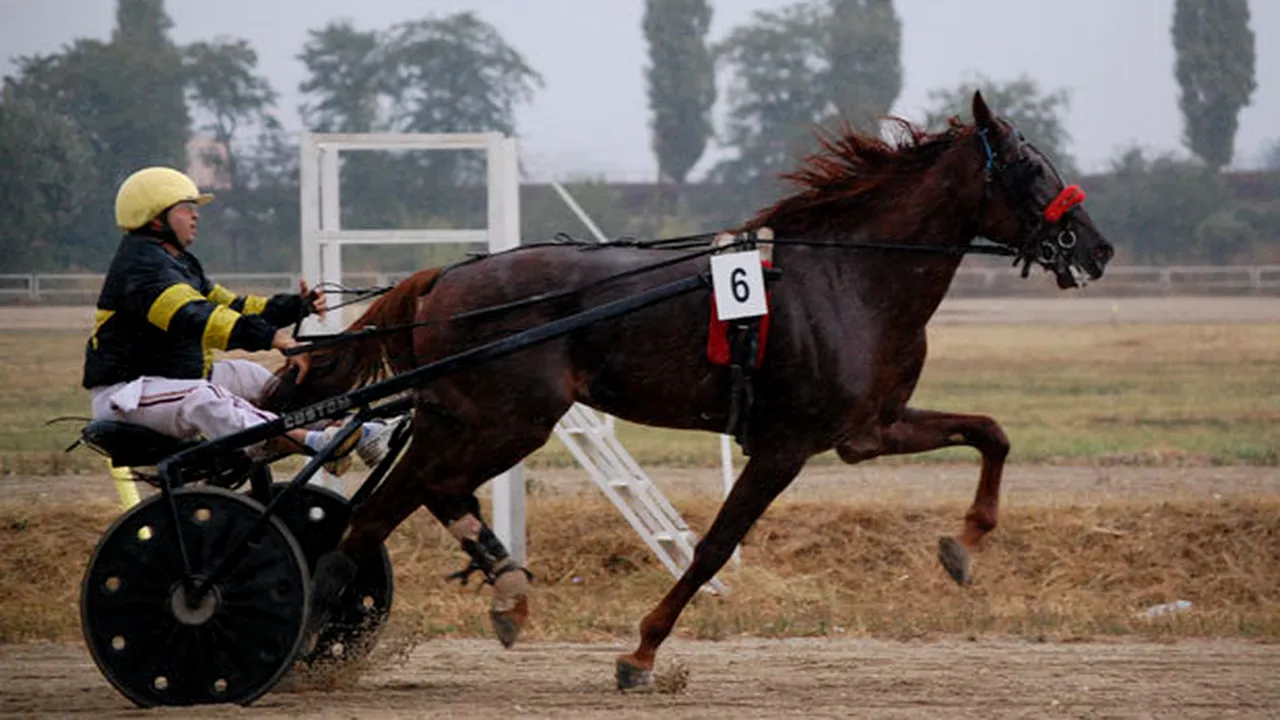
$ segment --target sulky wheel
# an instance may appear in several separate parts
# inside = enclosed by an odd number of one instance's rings
[[[310,666],[326,662],[346,663],[362,659],[374,648],[379,632],[390,612],[393,595],[393,572],[389,556],[384,545],[380,545],[377,556],[360,564],[356,576],[343,592],[339,608],[333,612],[331,619],[320,632],[313,647],[302,650],[297,660]],[[343,495],[319,486],[307,484],[295,491],[276,508],[276,515],[288,525],[302,548],[311,570],[322,555],[336,548],[349,523],[350,513],[348,502]],[[272,486],[274,492],[281,492],[289,483],[278,483]]]
[[[264,524],[239,560],[233,562],[200,602],[189,603],[181,546],[185,546],[194,579],[203,579],[263,518],[262,505],[245,496],[218,488],[202,487],[173,490],[172,498],[177,510],[177,528],[164,495],[150,497],[116,520],[103,536],[90,559],[82,584],[81,603],[82,630],[93,659],[110,684],[139,706],[227,703],[249,704],[270,689],[289,668],[300,647],[310,605],[310,577],[304,554],[285,524],[274,518]]]

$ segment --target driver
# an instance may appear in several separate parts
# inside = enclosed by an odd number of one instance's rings
[[[213,359],[214,350],[285,350],[298,344],[286,328],[313,312],[325,316],[328,304],[323,290],[310,291],[303,280],[298,294],[278,294],[268,298],[236,294],[208,280],[197,258],[187,250],[198,234],[199,207],[211,201],[186,174],[167,167],[147,167],[132,174],[120,185],[115,202],[116,223],[124,234],[112,261],[97,303],[92,334],[86,346],[82,386],[91,393],[93,419],[125,421],[177,438],[225,436],[274,419],[275,415],[255,407],[274,376],[267,368],[245,359]],[[252,459],[265,460],[282,453],[320,451],[340,428],[334,426],[321,430],[298,429],[246,449]],[[369,421],[336,455],[344,458],[353,448],[366,465],[373,468],[387,455],[391,426]],[[350,460],[332,464],[331,470],[344,471]]]

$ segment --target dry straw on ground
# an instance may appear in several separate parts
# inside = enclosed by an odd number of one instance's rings
[[[1137,502],[1010,510],[978,559],[976,583],[966,589],[953,586],[933,558],[936,537],[955,530],[963,508],[841,503],[780,503],[763,518],[744,543],[742,567],[725,572],[730,593],[723,597],[700,593],[676,629],[682,636],[713,639],[731,636],[862,635],[891,638],[925,638],[940,634],[1003,635],[1057,639],[1129,634],[1154,637],[1219,636],[1280,640],[1280,499],[1261,498],[1218,501]],[[529,499],[530,565],[537,578],[528,641],[591,641],[633,638],[636,624],[673,582],[612,507],[595,497]],[[94,543],[117,511],[111,506],[65,507],[0,504],[0,576],[6,580],[0,599],[0,642],[79,639],[77,600],[81,572]],[[442,578],[465,563],[453,540],[429,517],[419,512],[398,530],[390,542],[397,584],[392,626],[400,637],[487,636],[487,589],[446,584]],[[710,500],[682,500],[677,503],[695,528],[706,528],[717,506]],[[1192,610],[1152,620],[1140,614],[1146,607],[1182,599],[1192,601]]]

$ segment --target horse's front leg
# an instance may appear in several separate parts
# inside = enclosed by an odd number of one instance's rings
[[[878,455],[913,454],[953,446],[972,446],[982,454],[981,475],[973,503],[965,515],[963,530],[959,537],[942,537],[939,542],[939,559],[953,579],[960,584],[968,584],[972,578],[970,552],[979,549],[982,539],[997,526],[1001,477],[1010,444],[1000,425],[991,417],[907,408],[895,422],[880,428],[879,441],[874,451],[868,452],[861,448],[841,449],[841,457],[851,462]]]
[[[651,684],[657,649],[670,633],[683,609],[702,585],[714,577],[752,526],[778,494],[789,485],[802,468],[807,457],[791,453],[774,453],[758,450],[747,463],[708,531],[697,545],[690,566],[659,603],[640,623],[640,645],[633,653],[618,657],[616,664],[617,685],[620,690]]]

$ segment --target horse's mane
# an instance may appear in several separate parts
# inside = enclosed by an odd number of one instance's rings
[[[802,233],[813,229],[834,215],[828,211],[837,204],[846,217],[850,212],[867,212],[888,185],[916,176],[931,167],[958,137],[971,135],[974,128],[960,124],[954,117],[945,131],[930,133],[902,118],[890,117],[885,120],[891,124],[890,139],[860,133],[847,123],[843,123],[839,131],[818,131],[820,150],[805,158],[799,168],[780,177],[800,187],[796,192],[763,209],[745,225],[745,230],[768,226],[779,232]]]

